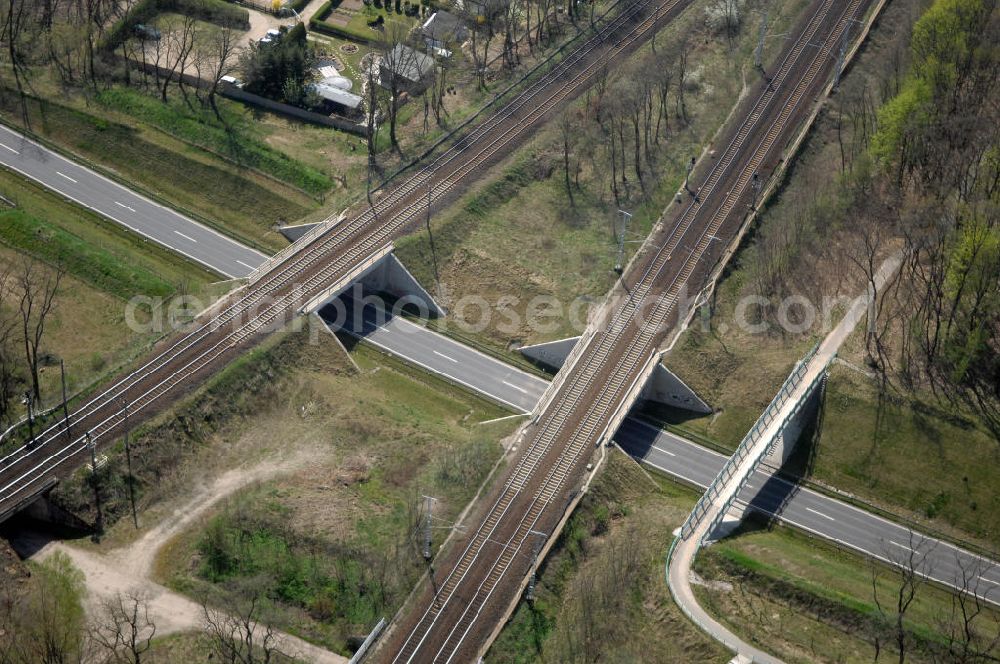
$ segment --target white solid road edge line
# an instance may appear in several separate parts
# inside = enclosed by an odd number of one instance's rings
[[[875,513],[861,508],[850,503],[806,487],[799,487],[800,492],[811,495],[821,501],[832,501],[838,507],[858,514],[865,518],[873,519],[884,523],[891,528],[905,532],[913,530],[898,522],[893,521]],[[729,457],[639,419],[630,420],[658,433],[664,437],[689,446],[702,452],[725,459]],[[941,539],[925,535],[924,537],[934,542],[936,547],[945,548],[991,565],[997,564],[995,561]],[[770,479],[794,487],[798,486],[776,475],[770,475]],[[763,472],[759,470],[754,472]]]
[[[401,316],[392,316],[385,328],[389,324],[398,323],[402,325],[407,325],[444,339],[449,343],[460,345],[464,351],[474,354],[482,358],[488,362],[504,368],[511,373],[516,373],[524,377],[529,380],[534,380],[543,384],[546,388],[551,381],[531,373],[524,371],[519,368],[470,346],[465,345],[449,336],[436,331],[428,327],[417,324]]]
[[[459,378],[455,377],[408,356],[399,351],[370,338],[362,336],[342,327],[344,332],[376,347],[391,355],[422,368],[440,377],[444,380],[455,383],[485,398],[513,408],[523,414],[531,413],[523,408],[496,395],[489,394]]]
[[[117,189],[159,208],[181,219],[185,222],[201,228],[207,232],[214,234],[237,248],[255,253],[261,257],[262,263],[272,257],[257,250],[247,246],[227,235],[187,216],[176,210],[128,188],[95,170],[77,162],[59,153],[48,148],[0,123],[0,130],[36,148],[40,153],[48,155],[69,165],[80,169],[106,182]],[[44,187],[52,189],[49,184],[7,163],[7,166],[38,182]],[[239,278],[222,271],[197,258],[184,254],[184,255],[225,275],[234,278]],[[75,202],[99,213],[104,214],[95,208],[71,197]],[[160,242],[146,233],[137,231],[156,242]],[[122,222],[111,218],[118,223]]]
[[[83,201],[68,193],[62,191],[32,174],[12,164],[2,162],[3,167],[10,169],[37,183],[46,190],[64,197],[82,207],[91,211],[96,214],[122,226],[155,243],[166,250],[179,254],[203,266],[209,270],[231,279],[236,279],[240,277],[170,244],[124,222],[105,210],[100,209]],[[0,129],[4,129],[1,124]]]
[[[798,522],[782,514],[772,514],[775,518],[791,526],[796,527],[823,540],[831,541],[853,550],[863,555],[867,555],[891,566],[898,567],[897,563],[876,552],[870,551],[862,546],[831,536],[804,524]],[[675,471],[664,468],[655,463],[643,458],[641,462],[669,475],[680,478],[697,486],[704,488],[704,484],[687,477]],[[958,586],[954,583],[918,570],[919,575],[932,581],[959,591]],[[996,605],[1000,605],[1000,601],[987,597],[988,592],[980,594],[982,599]],[[982,579],[999,586],[1000,582],[995,582],[988,579]],[[869,515],[879,519],[876,515]]]

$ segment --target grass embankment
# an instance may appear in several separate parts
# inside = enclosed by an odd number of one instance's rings
[[[845,552],[790,529],[779,527],[767,532],[750,529],[700,552],[695,568],[710,583],[695,589],[705,608],[742,635],[766,648],[788,662],[871,662],[878,640],[884,657],[898,658],[895,626],[897,601],[901,585],[901,574],[880,564],[876,566],[851,553]],[[960,609],[951,592],[930,584],[920,584],[904,618],[907,662],[961,661],[963,621],[955,611]],[[998,636],[998,612],[987,606],[971,623],[971,652],[981,651],[977,657],[996,650],[985,645]]]
[[[682,427],[732,450],[760,413],[793,365],[825,330],[821,328],[823,298],[859,295],[865,286],[863,274],[850,259],[858,256],[856,222],[843,203],[851,184],[840,176],[843,163],[837,125],[849,165],[851,156],[861,162],[871,125],[865,125],[858,108],[889,98],[908,59],[909,27],[928,2],[915,0],[891,3],[817,123],[781,190],[765,209],[750,241],[737,256],[734,269],[725,276],[712,303],[710,329],[697,320],[667,362],[720,412],[714,417],[686,422]],[[961,408],[943,404],[928,389],[892,390],[882,398],[865,364],[864,321],[839,354],[849,365],[834,364],[817,440],[800,445],[799,457],[789,470],[799,472],[922,524],[961,539],[974,538],[992,550],[1000,547],[1000,505],[994,481],[1000,470],[1000,447],[982,423]],[[749,323],[765,322],[770,328],[766,334],[751,334],[734,322],[739,300],[764,292],[775,305],[788,295],[804,295],[820,309],[816,325],[802,334],[781,333],[773,304],[762,319],[751,306]],[[887,238],[882,241],[887,251],[894,243]]]
[[[107,169],[144,190],[196,215],[241,241],[267,249],[278,249],[285,243],[272,228],[276,224],[297,220],[318,205],[309,196],[270,177],[248,170],[247,166],[286,167],[289,161],[236,134],[228,152],[215,154],[195,146],[195,142],[215,150],[224,139],[217,130],[198,125],[198,118],[186,117],[173,106],[151,115],[153,121],[149,124],[103,105],[98,110],[72,107],[57,102],[28,98],[27,103],[32,130],[48,141]],[[0,98],[0,108],[11,123],[21,117],[16,95],[8,92]],[[145,103],[123,91],[122,101],[130,101],[126,107],[141,115],[146,114]],[[157,121],[181,136],[177,138],[157,128]],[[231,153],[250,159],[251,163],[242,165],[231,157]]]
[[[43,340],[44,360],[41,372],[43,405],[52,405],[60,398],[58,358],[66,363],[68,388],[71,395],[141,354],[158,334],[128,329],[126,323],[126,302],[133,296],[168,297],[174,294],[189,294],[207,302],[220,294],[221,285],[212,285],[217,277],[89,212],[56,197],[18,175],[0,169],[0,192],[17,205],[16,209],[4,208],[0,213],[0,269],[11,269],[15,274],[27,254],[50,265],[61,264],[67,269],[67,278],[62,282]]]
[[[230,126],[222,126],[211,110],[193,111],[177,99],[167,104],[135,90],[126,88],[115,88],[97,93],[96,101],[104,107],[137,118],[171,135],[215,153],[220,154],[247,168],[253,168],[317,197],[321,196],[331,188],[332,182],[328,175],[303,164],[264,144],[238,123],[241,119],[228,114],[224,115]]]
[[[664,579],[663,557],[672,537],[671,531],[681,523],[697,498],[692,492],[662,478],[648,479],[632,461],[616,450],[610,451],[609,463],[571,517],[554,548],[541,566],[534,603],[522,601],[486,657],[489,661],[505,663],[611,661],[624,663],[681,662],[726,662],[731,655],[687,621],[672,599]]]
[[[48,263],[62,265],[69,272],[96,287],[124,299],[131,295],[142,294],[153,296],[165,296],[174,292],[174,287],[156,275],[140,267],[120,263],[117,256],[111,252],[95,247],[57,226],[19,210],[0,212],[0,228],[4,242],[15,248],[33,254]]]
[[[349,651],[352,637],[366,632],[378,617],[391,615],[424,569],[414,537],[424,494],[436,496],[434,541],[442,541],[447,526],[464,506],[500,453],[496,442],[516,423],[477,424],[505,413],[460,391],[413,378],[362,346],[352,353],[364,372],[358,376],[324,330],[315,345],[308,344],[308,333],[281,333],[213,378],[211,383],[173,410],[135,432],[132,445],[133,471],[138,481],[142,525],[169,514],[198,485],[209,485],[223,469],[266,463],[281,465],[284,474],[236,493],[166,546],[156,567],[159,580],[196,598],[208,594],[223,603],[251,584],[264,591],[275,625],[341,652]],[[113,516],[128,514],[125,463],[121,449],[111,451],[104,504]],[[59,489],[63,500],[78,510],[89,510],[90,491],[78,480]],[[108,543],[119,543],[136,537],[129,519],[123,519],[109,532]]]
[[[692,155],[699,155],[723,122],[750,76],[744,65],[756,42],[756,31],[746,30],[736,37],[733,49],[704,25],[704,7],[698,4],[658,35],[656,56],[647,46],[564,113],[570,122],[570,174],[573,205],[567,192],[564,159],[564,137],[558,126],[548,126],[536,139],[508,159],[484,185],[432,220],[433,247],[426,230],[398,242],[398,253],[422,283],[434,291],[435,260],[451,315],[477,330],[482,313],[480,306],[452,307],[464,296],[484,296],[492,310],[492,321],[481,330],[485,340],[502,350],[519,343],[535,343],[581,332],[564,312],[577,297],[602,298],[618,277],[613,271],[617,247],[612,231],[621,207],[634,213],[626,238],[626,258],[632,255],[683,182],[685,166]],[[611,168],[607,147],[612,140],[593,117],[593,107],[636,94],[635,81],[650,74],[651,68],[676,69],[677,46],[689,36],[684,93],[685,121],[677,116],[681,110],[676,78],[669,83],[660,139],[641,159],[642,185],[634,171],[631,123],[624,129],[628,167],[618,166],[619,202],[612,195],[609,179]],[[539,317],[540,325],[528,324],[528,303],[538,296],[555,298],[564,310],[561,315]],[[801,2],[790,0],[774,13],[775,31],[786,25]],[[586,323],[585,302],[575,315]],[[510,314],[518,315],[519,324],[510,325]]]

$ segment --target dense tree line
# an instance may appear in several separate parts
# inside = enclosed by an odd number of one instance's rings
[[[906,277],[910,285],[898,310],[903,340],[894,350],[876,334],[870,341],[870,353],[878,369],[908,387],[925,384],[946,400],[967,406],[978,412],[1000,438],[1000,182],[1000,105],[997,100],[1000,77],[1000,16],[994,0],[938,0],[915,24],[911,40],[911,70],[894,98],[879,110],[871,143],[872,172],[858,186],[859,190],[882,201],[875,220],[861,229],[866,237],[895,229],[904,237],[907,258]]]

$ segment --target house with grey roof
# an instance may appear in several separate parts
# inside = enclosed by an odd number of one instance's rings
[[[412,94],[418,93],[428,86],[433,78],[436,63],[432,57],[403,44],[398,44],[383,56],[379,65],[379,84],[388,89],[408,92]]]
[[[451,56],[450,49],[464,42],[468,37],[468,30],[460,18],[452,13],[442,10],[438,10],[431,14],[421,26],[421,34],[428,47],[440,55],[447,57]]]

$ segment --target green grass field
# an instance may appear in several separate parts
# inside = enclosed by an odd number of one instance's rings
[[[861,662],[872,661],[876,636],[880,634],[885,654],[895,658],[891,626],[900,586],[899,573],[790,529],[756,530],[751,526],[743,533],[718,543],[700,553],[695,567],[708,581],[723,581],[732,585],[728,588],[718,584],[698,588],[705,605],[746,638],[766,646],[787,661]],[[909,651],[907,661],[946,661],[950,656],[935,649],[947,647],[950,637],[957,637],[960,623],[952,612],[956,609],[951,592],[930,584],[920,584],[905,617]],[[987,606],[971,625],[978,641],[997,638],[1000,613]],[[881,614],[876,603],[876,590],[886,615]]]
[[[205,288],[220,278],[179,256],[124,229],[119,225],[63,199],[16,173],[0,168],[0,192],[18,206],[15,210],[8,209],[0,213],[4,230],[0,241],[12,248],[37,257],[50,263],[60,261],[65,264],[68,272],[104,292],[126,299],[133,294],[168,295],[177,291],[203,296],[209,295]]]
[[[313,196],[323,196],[333,185],[328,175],[292,159],[283,153],[269,147],[244,127],[244,118],[228,113],[223,116],[228,126],[222,126],[210,109],[191,110],[175,95],[168,104],[136,90],[120,87],[99,92],[94,99],[104,108],[136,118],[160,130],[217,154],[221,154],[241,166],[258,170],[280,181],[296,187]]]
[[[156,565],[160,581],[196,597],[210,588],[230,594],[250,579],[263,579],[277,606],[276,626],[344,653],[350,636],[365,632],[378,617],[392,614],[424,568],[411,536],[422,493],[436,496],[435,515],[445,524],[463,508],[499,455],[497,440],[508,434],[514,423],[478,424],[506,413],[463,392],[408,373],[362,345],[351,352],[363,372],[357,375],[324,331],[319,347],[309,345],[305,334],[283,333],[215,378],[197,397],[177,409],[178,417],[208,422],[181,436],[171,416],[136,432],[132,451],[154,445],[143,456],[144,467],[152,454],[165,462],[159,470],[143,467],[135,471],[143,478],[154,472],[163,479],[142,491],[143,523],[155,523],[145,510],[167,510],[190,491],[183,488],[232,465],[305,457],[309,463],[233,494],[196,525],[168,544]],[[110,531],[108,542],[121,543],[137,536],[126,518]],[[224,399],[235,383],[245,386],[238,400]],[[437,542],[447,534],[444,529],[435,532]]]
[[[279,249],[285,241],[272,229],[275,224],[295,221],[316,207],[316,202],[300,192],[220,158],[154,129],[122,124],[104,109],[84,111],[52,102],[29,99],[28,104],[32,130],[45,139],[104,168],[129,183],[135,183],[143,190],[171,203],[244,242],[267,249]],[[5,94],[0,100],[0,109],[6,113],[9,122],[19,117],[15,95]]]

